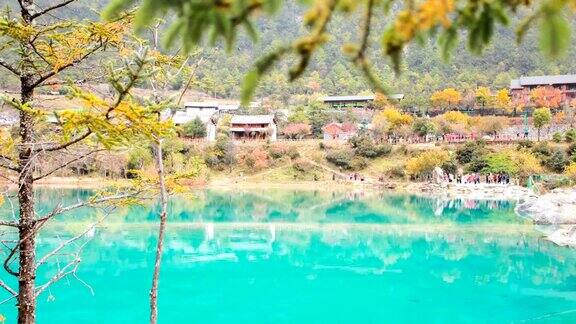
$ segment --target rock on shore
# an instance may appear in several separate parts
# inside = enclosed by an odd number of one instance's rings
[[[555,189],[548,193],[535,197],[529,197],[526,199],[521,201],[517,208],[517,211],[519,215],[532,219],[537,224],[545,224],[549,225],[554,224],[576,224],[576,188],[571,188],[569,189]]]
[[[516,200],[518,201],[532,198],[536,196],[532,190],[516,185],[490,184],[483,183],[477,184],[457,184],[453,183],[445,184],[423,183],[418,188],[414,188],[411,190],[416,190],[421,192],[438,198],[457,199],[495,200]]]
[[[570,189],[555,189],[550,192],[537,197],[532,197],[521,202],[517,207],[517,213],[522,216],[532,219],[536,224],[547,225],[551,229],[545,238],[561,246],[576,247],[576,188]]]

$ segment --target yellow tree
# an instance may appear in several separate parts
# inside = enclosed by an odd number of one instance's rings
[[[457,90],[453,88],[446,88],[446,89],[439,91],[433,93],[430,99],[434,107],[440,108],[442,110],[452,109],[452,108],[460,103],[462,99],[461,93]]]
[[[497,91],[495,98],[495,103],[497,107],[507,112],[511,112],[512,108],[512,103],[508,88],[504,88]]]
[[[475,94],[475,98],[476,104],[481,105],[479,106],[483,109],[488,105],[490,105],[493,101],[493,96],[490,89],[486,87],[480,87],[476,89]]]
[[[8,73],[12,73],[19,81],[19,94],[13,97],[8,95],[1,98],[8,110],[12,109],[18,114],[17,131],[2,149],[0,157],[0,167],[7,172],[1,176],[13,183],[17,189],[18,220],[0,224],[15,230],[17,239],[9,249],[3,264],[5,271],[17,278],[18,288],[11,288],[6,282],[0,281],[0,286],[17,299],[18,311],[18,323],[36,323],[36,298],[58,280],[75,273],[80,261],[79,252],[71,256],[69,262],[61,268],[48,271],[52,276],[46,283],[36,283],[37,268],[44,266],[49,258],[59,253],[59,248],[39,257],[36,253],[36,237],[39,230],[54,217],[77,208],[120,201],[130,200],[140,191],[131,189],[107,193],[71,206],[57,206],[47,214],[40,214],[34,207],[35,182],[100,152],[124,145],[133,138],[149,134],[162,134],[170,125],[158,122],[156,107],[145,107],[130,97],[130,89],[141,80],[141,74],[148,62],[144,54],[122,65],[98,70],[99,63],[90,66],[90,58],[104,51],[121,55],[127,53],[127,32],[131,30],[130,16],[122,16],[111,22],[98,22],[51,19],[59,10],[75,1],[51,2],[52,6],[40,5],[34,0],[18,0],[20,11],[17,17],[6,11],[0,17],[0,66]],[[114,95],[107,98],[102,98],[76,87],[72,81],[70,95],[81,105],[74,110],[50,111],[39,108],[35,95],[38,89],[62,84],[60,74],[79,66],[100,72],[110,80]],[[48,170],[38,167],[48,158],[60,162]],[[71,242],[82,239],[78,235]]]
[[[378,91],[375,95],[375,99],[374,100],[373,105],[375,109],[381,110],[391,105],[387,97],[383,94],[379,92]]]
[[[400,129],[405,126],[410,126],[413,122],[413,118],[411,115],[403,113],[399,110],[390,106],[379,112],[375,115],[372,122],[374,129],[379,131],[383,133],[392,134],[397,134]]]

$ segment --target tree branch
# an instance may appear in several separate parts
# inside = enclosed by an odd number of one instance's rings
[[[19,294],[17,292],[10,287],[0,279],[0,287],[4,288],[7,291],[13,296],[15,297]]]
[[[64,70],[81,62],[97,51],[101,48],[103,47],[103,43],[101,42],[96,46],[95,46],[86,53],[79,58],[75,60],[56,69],[54,69],[42,75],[32,84],[32,88],[34,88],[38,86],[45,81],[51,77],[59,73]]]
[[[0,66],[1,66],[8,70],[17,76],[20,76],[20,71],[18,71],[16,67],[13,66],[4,60],[0,58]]]
[[[36,181],[44,178],[50,175],[59,170],[60,170],[73,163],[88,157],[89,156],[95,153],[100,152],[105,150],[103,149],[99,149],[97,150],[93,150],[89,152],[66,162],[39,176],[36,177],[32,180]]]
[[[18,227],[18,223],[10,221],[0,221],[0,226],[14,227]]]
[[[73,145],[83,140],[92,134],[92,130],[88,129],[85,133],[73,139],[68,142],[52,147],[46,148],[39,148],[36,150],[37,152],[41,151],[45,151],[49,152],[56,151],[68,148],[68,147]]]
[[[14,171],[19,172],[21,171],[19,167],[15,166],[11,163],[15,162],[9,157],[2,155],[0,155],[0,163],[0,167]],[[6,164],[1,162],[3,160],[9,163],[10,164]]]
[[[70,244],[74,242],[83,237],[98,225],[105,218],[101,218],[101,219],[94,223],[81,233],[71,238],[64,242],[63,242],[56,248],[49,253],[48,253],[38,261],[36,265],[36,269],[37,269],[43,264],[51,257],[56,254],[64,248]]]
[[[46,283],[36,288],[35,296],[37,297],[45,290],[50,286],[59,280],[71,274],[75,273],[79,265],[81,260],[79,256],[76,256],[76,258],[65,266],[57,273]],[[66,270],[71,267],[73,267],[72,270]]]
[[[45,9],[39,12],[32,15],[31,18],[34,19],[43,15],[51,11],[65,6],[77,0],[67,0],[63,2],[52,6]]]

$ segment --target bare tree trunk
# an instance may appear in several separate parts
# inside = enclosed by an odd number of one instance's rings
[[[18,196],[20,216],[19,223],[19,264],[18,279],[19,283],[18,304],[18,324],[28,324],[35,323],[35,310],[36,306],[35,291],[35,222],[34,205],[33,182],[33,173],[34,163],[32,153],[31,144],[33,140],[33,118],[29,113],[22,111],[20,115],[19,133],[22,144],[19,150],[19,165],[20,171],[18,185],[19,185]],[[22,102],[30,102],[33,97],[33,89],[29,86],[30,76],[25,75],[21,77],[21,96]]]
[[[160,274],[161,261],[163,250],[163,244],[165,229],[167,221],[167,190],[165,185],[162,146],[162,139],[158,139],[156,142],[155,155],[157,172],[159,179],[160,199],[161,203],[160,220],[158,236],[152,285],[150,293],[150,324],[157,324],[158,312],[158,307],[157,303],[159,278]]]
[[[19,149],[19,163],[18,197],[20,217],[18,229],[19,233],[19,264],[18,278],[19,286],[17,302],[19,324],[35,324],[36,301],[35,294],[35,282],[36,276],[35,261],[36,247],[34,201],[34,189],[33,182],[34,158],[32,154],[32,144],[34,140],[34,122],[33,117],[29,112],[20,111],[19,134],[22,143]],[[22,66],[20,80],[21,102],[23,104],[32,102],[34,95],[34,87],[33,83],[34,73],[33,63],[30,58],[32,51],[31,47],[25,46],[22,51]],[[32,16],[34,8],[34,0],[21,0],[21,15],[25,25],[34,25],[34,20]]]

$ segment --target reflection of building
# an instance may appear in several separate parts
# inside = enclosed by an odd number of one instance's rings
[[[363,96],[329,96],[322,99],[323,102],[334,108],[340,109],[345,108],[360,108],[364,109],[367,108],[371,108],[371,106],[376,97],[375,95],[367,95]],[[387,99],[400,101],[404,98],[404,94],[394,94],[387,96]]]
[[[357,128],[354,124],[350,123],[339,123],[333,122],[326,125],[322,128],[323,132],[323,140],[347,140],[353,137],[357,134]]]
[[[269,139],[273,141],[277,140],[277,128],[276,121],[273,115],[234,115],[229,123],[231,123],[230,130],[232,139]]]
[[[576,98],[576,75],[547,75],[543,76],[520,77],[519,79],[511,80],[510,91],[512,99],[515,104],[527,104],[530,100],[530,91],[539,87],[552,87],[561,90],[562,96],[563,96],[562,101],[566,103],[572,99]]]

